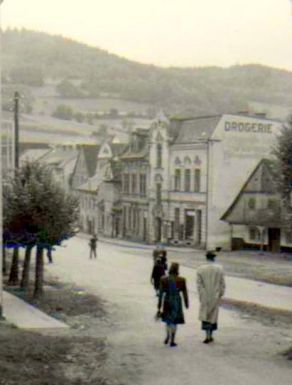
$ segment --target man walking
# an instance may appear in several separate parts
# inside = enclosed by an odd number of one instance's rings
[[[89,243],[90,251],[90,260],[91,258],[92,260],[93,256],[95,257],[93,258],[97,258],[96,247],[97,249],[97,239],[98,241],[96,234],[93,234],[92,238],[91,238]]]
[[[203,342],[207,344],[214,341],[212,334],[217,328],[220,298],[224,295],[225,289],[225,283],[223,269],[220,265],[215,263],[216,254],[211,251],[207,251],[206,255],[207,263],[199,267],[197,271],[197,287],[200,301],[199,320],[202,321],[202,330],[205,330],[206,334],[206,338]]]

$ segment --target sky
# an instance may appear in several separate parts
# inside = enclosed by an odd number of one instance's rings
[[[226,67],[237,64],[257,63],[285,69],[292,71],[292,0],[141,0],[4,0],[1,9],[2,28],[14,27],[36,30],[69,37],[92,46],[98,47],[135,61],[163,66],[197,67],[206,66],[221,66]]]

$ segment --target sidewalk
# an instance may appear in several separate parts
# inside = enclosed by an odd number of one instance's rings
[[[112,238],[99,236],[98,241],[118,246],[123,247],[138,249],[151,250],[155,249],[156,245],[154,244],[151,245],[136,241],[127,240],[116,238]],[[164,247],[168,249],[166,250],[177,251],[184,253],[198,252],[202,253],[202,250],[197,249],[183,246],[179,247],[177,247],[170,245]],[[82,239],[90,239],[91,236],[92,235],[80,232],[76,236]]]
[[[51,317],[39,310],[35,307],[27,303],[15,296],[3,290],[3,315],[6,320],[14,325],[19,328],[28,329],[53,329],[67,328],[69,326]]]

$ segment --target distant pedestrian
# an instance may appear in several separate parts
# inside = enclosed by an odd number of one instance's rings
[[[47,248],[47,255],[48,261],[50,264],[53,263],[52,254],[52,247],[50,244]]]
[[[184,324],[184,318],[181,294],[183,295],[184,303],[186,308],[190,307],[189,306],[188,295],[185,278],[179,276],[179,263],[172,263],[169,272],[169,276],[165,276],[161,278],[160,284],[160,288],[158,306],[158,311],[161,315],[162,321],[166,323],[166,337],[164,341],[165,345],[166,344],[170,343],[170,346],[173,347],[177,346],[175,339],[178,324]],[[160,311],[162,306],[162,312]]]
[[[155,264],[154,264],[151,276],[151,282],[153,285],[157,296],[159,295],[160,281],[161,277],[165,275],[166,273],[166,271],[165,266],[160,258],[158,259],[157,259]]]
[[[90,250],[90,259],[95,258],[97,258],[97,253],[96,251],[97,247],[97,243],[98,239],[95,233],[90,240],[89,244]]]
[[[206,337],[203,342],[207,344],[214,341],[213,337],[213,333],[217,328],[220,298],[224,295],[225,289],[225,282],[223,269],[221,265],[215,263],[216,254],[209,250],[206,254],[207,263],[201,266],[197,270],[197,286],[200,302],[199,319],[202,323],[202,328],[206,333]]]

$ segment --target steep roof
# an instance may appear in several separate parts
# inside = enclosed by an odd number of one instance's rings
[[[174,140],[173,144],[182,144],[193,143],[199,140],[206,139],[210,138],[214,131],[220,120],[222,115],[214,115],[212,116],[206,116],[190,118],[172,118],[170,126],[170,130],[175,139]]]
[[[252,172],[232,203],[220,219],[223,221],[229,222],[228,218],[233,213],[239,202],[242,196],[246,193],[276,194],[277,190],[274,181],[273,174],[275,173],[274,168],[274,162],[268,159],[262,159],[260,161]],[[263,215],[262,211],[260,215]],[[235,222],[241,222],[239,220]]]

